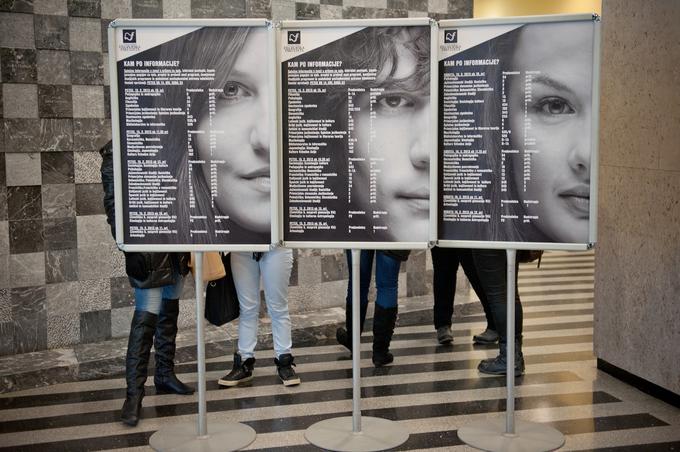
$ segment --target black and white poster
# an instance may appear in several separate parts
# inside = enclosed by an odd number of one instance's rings
[[[439,34],[439,160],[438,239],[457,240],[584,244],[593,241],[589,234],[591,218],[595,216],[591,208],[591,167],[594,115],[593,106],[594,21],[585,20],[521,24],[501,24],[453,27],[442,25]]]
[[[123,26],[116,29],[117,91],[123,196],[124,244],[137,245],[270,244],[271,240],[270,136],[270,107],[272,92],[269,71],[272,50],[267,27],[263,26],[221,26],[195,27],[165,26]]]
[[[283,178],[283,236],[285,241],[321,242],[427,242],[429,233],[430,155],[434,142],[430,129],[432,119],[430,94],[431,52],[431,25],[347,27],[320,27],[284,28],[278,51],[281,71]]]

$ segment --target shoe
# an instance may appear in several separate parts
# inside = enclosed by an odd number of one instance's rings
[[[437,329],[437,339],[440,345],[441,344],[449,344],[453,342],[453,337],[452,333],[451,328],[450,326],[443,326],[438,328]]]
[[[194,389],[181,382],[174,373],[174,361],[176,348],[177,322],[179,311],[179,300],[175,299],[163,299],[154,338],[155,359],[156,363],[154,382],[156,389],[156,393],[161,394],[168,393],[184,395],[194,394]]]
[[[345,346],[351,353],[352,349],[352,345],[351,343],[352,339],[347,330],[343,327],[339,327],[336,331],[336,339],[339,344]]]
[[[478,366],[479,371],[486,374],[497,375],[507,375],[507,344],[502,342],[499,345],[499,354],[496,358],[483,360]],[[516,378],[524,374],[525,369],[525,365],[521,348],[521,339],[517,339],[515,346],[515,369],[514,374]]]
[[[342,345],[352,352],[352,314],[351,301],[347,299],[346,308],[346,316],[345,327],[339,327],[336,331],[336,339],[340,345]],[[367,312],[367,306],[360,306],[360,336],[363,331],[363,329]]]
[[[391,308],[383,308],[376,303],[373,321],[373,352],[372,361],[375,367],[381,367],[393,362],[394,356],[389,352],[389,348],[396,323],[398,311],[397,307]]]
[[[499,341],[499,336],[497,332],[491,329],[487,328],[486,327],[485,331],[477,335],[473,336],[473,343],[478,344],[494,344]]]
[[[277,373],[282,382],[285,386],[290,386],[299,385],[301,381],[299,377],[296,373],[293,367],[295,367],[294,361],[294,357],[290,354],[281,354],[278,358],[274,358],[275,365],[277,366]]]
[[[125,425],[136,426],[140,418],[142,400],[145,394],[144,386],[147,378],[148,366],[153,339],[157,324],[158,316],[149,312],[135,310],[132,318],[130,332],[127,346],[126,363],[126,398],[121,411],[121,420]]]
[[[394,361],[394,357],[391,352],[387,351],[388,352],[374,352],[372,357],[372,361],[375,367],[382,367],[386,365],[390,364]]]
[[[229,387],[237,386],[244,383],[251,381],[253,378],[252,374],[255,361],[255,357],[248,358],[243,362],[241,355],[235,352],[234,357],[233,369],[225,376],[218,380],[218,385]]]

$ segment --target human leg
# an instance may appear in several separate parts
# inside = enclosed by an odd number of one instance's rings
[[[268,312],[271,318],[274,350],[277,357],[284,354],[291,353],[292,342],[291,335],[291,324],[288,305],[288,289],[293,262],[292,249],[278,248],[264,254],[260,262],[260,267],[263,281],[265,298]]]
[[[431,252],[433,264],[433,283],[434,305],[433,311],[434,323],[439,343],[445,344],[453,341],[453,336],[451,330],[452,319],[454,307],[454,300],[456,288],[456,276],[459,264],[459,258],[457,249],[448,248],[432,247]]]
[[[360,332],[363,332],[368,303],[368,293],[370,285],[373,261],[375,253],[373,250],[362,250],[360,256]],[[345,328],[339,327],[336,332],[336,338],[341,345],[343,345],[351,351],[352,349],[352,284],[352,265],[351,250],[346,251],[349,271],[349,276],[346,300],[346,317]]]
[[[478,275],[472,254],[472,250],[468,249],[459,249],[460,262],[466,276],[482,305],[485,315],[487,323],[485,331],[477,335],[473,336],[474,343],[483,344],[492,344],[498,342],[499,338],[495,325],[495,322],[490,308],[488,299]]]
[[[253,257],[253,253],[247,252],[231,252],[230,255],[232,272],[239,301],[240,310],[238,332],[238,352],[234,354],[234,361],[232,371],[218,381],[221,386],[235,386],[252,380],[252,373],[255,361],[254,352],[257,341],[257,335],[260,298],[259,300],[260,272],[259,263]]]
[[[176,283],[162,288],[162,300],[154,340],[155,357],[156,363],[154,382],[157,393],[193,394],[194,390],[180,381],[174,373],[174,362],[176,347],[177,323],[179,312],[179,301],[184,283],[183,277],[177,275]]]
[[[147,378],[150,353],[158,320],[158,312],[160,311],[162,288],[143,289],[135,288],[135,310],[132,318],[126,354],[126,398],[121,413],[121,422],[134,427],[138,422],[143,398],[145,394],[144,386]]]
[[[272,324],[272,331],[275,355],[274,361],[277,368],[277,373],[285,386],[298,385],[300,381],[293,368],[295,366],[293,356],[291,352],[292,345],[291,326],[288,304],[288,290],[293,261],[292,249],[278,248],[264,254],[260,262],[260,267],[263,279],[265,298],[267,308]]]
[[[393,355],[389,352],[389,348],[396,323],[398,308],[397,302],[398,296],[398,276],[401,262],[378,250],[376,254],[376,282],[377,294],[373,324],[373,355],[372,359],[375,366],[379,367],[393,362]]]
[[[480,250],[473,250],[473,259],[484,291],[487,297],[492,315],[500,337],[499,344],[499,354],[495,359],[485,360],[477,367],[481,372],[495,374],[505,374],[507,370],[507,325],[506,320],[507,308],[506,253],[502,250]],[[517,285],[515,280],[515,339],[515,375],[520,376],[524,371],[524,361],[521,346],[523,314]]]

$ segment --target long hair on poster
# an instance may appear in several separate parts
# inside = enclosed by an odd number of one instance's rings
[[[439,239],[462,240],[567,243],[589,243],[592,125],[593,47],[593,23],[588,21],[525,24],[440,61],[440,87],[441,93],[439,149],[440,156]],[[475,27],[461,28],[449,32],[449,39],[476,33]]]
[[[282,62],[284,182],[284,239],[295,241],[411,242],[427,240],[429,229],[429,161],[428,132],[430,125],[430,26],[376,26],[364,28]],[[305,29],[292,31],[303,46],[316,34],[325,30]]]
[[[132,244],[267,244],[271,242],[271,216],[269,103],[268,54],[267,30],[263,27],[205,27],[166,42],[119,63],[119,77],[126,85],[120,92],[121,124],[127,125],[122,132],[124,186],[128,188],[125,207],[126,242]],[[128,121],[137,108],[142,112],[142,121],[134,125]],[[140,62],[145,72],[132,70],[129,61]],[[136,178],[141,172],[145,178],[141,185]],[[154,133],[144,137],[144,131],[149,129]],[[137,90],[133,97],[130,90]]]

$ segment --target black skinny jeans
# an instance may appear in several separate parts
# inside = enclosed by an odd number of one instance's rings
[[[456,289],[456,277],[459,265],[463,268],[464,272],[481,303],[483,307],[487,321],[487,328],[496,330],[494,321],[487,298],[480,282],[472,256],[472,250],[460,248],[448,248],[432,247],[431,252],[433,267],[434,317],[435,329],[452,324],[452,318],[454,310],[454,300]]]
[[[505,250],[473,249],[472,255],[481,285],[486,295],[495,324],[496,330],[499,334],[501,342],[507,343],[507,305],[506,301],[507,295],[506,273],[507,261]],[[518,265],[516,260],[515,265],[515,337],[522,338],[523,313],[517,285]]]

